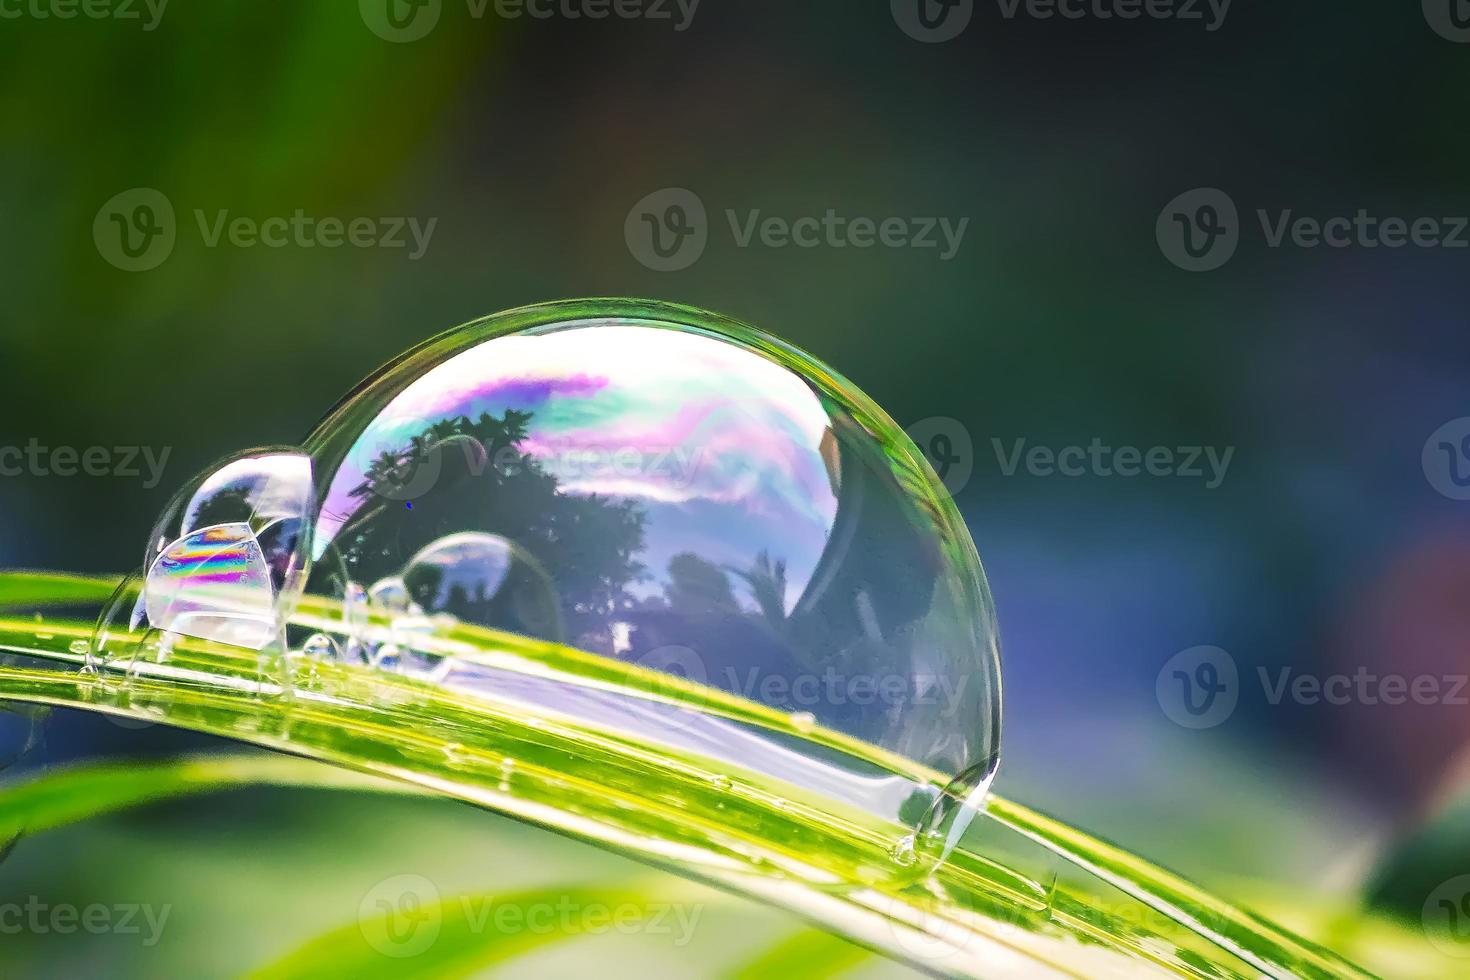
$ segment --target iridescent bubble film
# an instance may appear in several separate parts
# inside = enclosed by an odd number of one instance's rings
[[[836,813],[851,806],[917,826],[947,848],[982,801],[998,759],[1000,688],[994,610],[968,534],[934,473],[894,423],[841,376],[776,339],[712,314],[662,304],[617,300],[555,304],[512,311],[453,331],[400,358],[339,403],[301,450],[244,454],[186,488],[153,537],[146,587],[148,627],[228,642],[399,673],[692,753],[727,780],[748,774]],[[526,637],[670,681],[683,705],[546,668],[522,669],[427,652],[425,640],[468,628]],[[310,630],[293,626],[292,605],[302,593],[341,612]],[[887,752],[937,770],[948,792],[917,783],[881,761]],[[690,710],[689,691],[719,692],[718,710]],[[844,751],[845,737],[875,750]]]
[[[261,649],[269,643],[275,633],[275,595],[265,557],[248,523],[211,526],[189,534],[166,547],[148,572],[144,596],[147,617],[154,627],[206,639],[214,639],[252,649]]]

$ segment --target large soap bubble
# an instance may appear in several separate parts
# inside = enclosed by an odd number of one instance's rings
[[[399,672],[678,749],[721,773],[748,774],[834,808],[855,807],[918,829],[920,849],[946,853],[983,801],[999,758],[999,660],[993,606],[970,536],[930,467],[893,421],[836,372],[768,335],[706,312],[643,301],[609,300],[550,304],[503,313],[447,333],[390,364],[335,407],[300,450],[263,450],[237,456],[183,489],[150,538],[140,599],[101,627],[94,654],[102,662],[118,654],[118,638],[164,633]],[[576,651],[588,664],[616,660],[678,681],[637,690],[421,652],[414,639],[458,624],[529,637]],[[920,763],[950,780],[946,788],[917,784],[880,761],[890,755]],[[306,599],[341,611],[327,620],[296,615]],[[899,863],[912,859],[912,838],[894,841]],[[844,752],[854,738],[877,752]]]

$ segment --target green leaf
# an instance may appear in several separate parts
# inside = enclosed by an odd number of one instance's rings
[[[99,603],[108,598],[117,586],[118,578],[114,576],[79,576],[32,572],[0,572],[0,608],[19,608],[36,609],[44,607],[85,603]]]
[[[920,881],[870,873],[892,865],[892,846],[909,828],[861,814],[833,815],[785,802],[782,789],[743,773],[738,791],[704,759],[624,737],[524,703],[468,695],[401,675],[313,660],[307,677],[289,687],[261,672],[285,669],[248,651],[179,637],[162,663],[142,659],[83,674],[73,644],[92,632],[88,620],[49,621],[41,632],[29,617],[0,618],[0,649],[24,654],[25,665],[0,668],[0,697],[105,712],[212,734],[398,780],[483,806],[793,911],[865,946],[936,972],[960,977],[1113,975],[1250,979],[1264,975],[1331,979],[1369,976],[1339,957],[1135,857],[1034,811],[993,795],[977,827],[997,838],[978,847],[970,835],[951,859]],[[636,698],[656,698],[760,725],[782,725],[767,708],[606,658],[492,631],[459,627],[446,640],[446,653]],[[788,736],[837,746],[920,785],[941,785],[943,776],[834,732],[805,730]],[[41,587],[36,578],[0,576],[0,597]],[[301,604],[294,621],[318,630],[330,611]],[[457,943],[446,942],[444,970],[458,969]],[[74,799],[69,812],[88,813],[91,805]],[[1070,869],[1066,884],[1057,882],[1057,866]],[[46,811],[33,797],[34,816]]]
[[[549,945],[567,941],[598,925],[586,915],[587,910],[605,910],[627,926],[636,926],[654,903],[649,895],[636,891],[572,887],[561,889],[540,889],[501,895],[464,896],[430,904],[417,904],[412,888],[367,902],[359,919],[311,941],[281,959],[247,975],[254,980],[291,980],[295,978],[351,978],[355,980],[404,977],[441,978],[467,977]]]
[[[43,772],[0,789],[0,840],[8,840],[21,833],[37,833],[126,808],[181,797],[253,785],[395,792],[414,792],[408,786],[288,756],[256,753],[233,755],[199,755],[158,763],[109,763],[72,766]]]
[[[838,976],[872,958],[871,952],[840,937],[821,932],[809,930],[795,934],[749,961],[729,974],[729,980],[766,980],[773,977],[819,980]]]

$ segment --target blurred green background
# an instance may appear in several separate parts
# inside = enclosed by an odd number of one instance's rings
[[[224,454],[253,445],[297,442],[335,400],[380,363],[451,325],[526,302],[586,295],[645,295],[719,309],[789,339],[840,369],[906,426],[936,419],[972,475],[955,491],[991,577],[1001,617],[1007,682],[1005,758],[997,787],[1239,898],[1284,891],[1349,900],[1366,893],[1414,923],[1435,887],[1470,869],[1456,801],[1467,773],[1470,709],[1448,691],[1470,666],[1470,504],[1445,491],[1431,434],[1470,412],[1470,249],[1272,246],[1256,215],[1444,217],[1470,215],[1470,46],[1439,35],[1417,4],[1235,4],[1213,31],[1206,20],[1036,17],[982,2],[957,38],[926,44],[903,30],[902,1],[736,2],[661,5],[669,17],[510,17],[474,2],[188,3],[61,18],[64,3],[0,1],[0,276],[0,447],[87,450],[145,446],[163,474],[60,475],[28,463],[0,480],[0,565],[116,573],[136,565],[148,527],[176,485]],[[451,855],[458,834],[482,847],[481,887],[524,881],[555,861],[583,867],[594,852],[455,808],[271,799],[178,805],[138,818],[223,828],[205,866],[172,867],[130,823],[23,841],[0,870],[3,893],[121,889],[163,875],[201,904],[242,873],[228,851],[250,852],[251,947],[190,964],[196,976],[264,960],[303,939],[302,920],[350,921],[362,889],[329,887],[356,856],[379,877],[395,872],[397,847]],[[848,218],[968,218],[959,250],[741,245],[725,214],[820,218],[829,209]],[[1219,486],[1189,476],[1045,475],[1003,465],[1018,438],[1029,446],[1206,447],[1234,453]],[[425,248],[243,245],[209,238],[220,213],[261,221],[304,217],[434,222]],[[1169,260],[1155,228],[1181,193],[1219,187],[1239,208],[1239,248],[1220,269],[1188,273]],[[669,187],[691,190],[707,210],[707,247],[686,269],[657,272],[624,233],[640,202]],[[1173,723],[1158,683],[1174,655],[1207,644],[1238,666],[1238,707],[1212,728]],[[1284,669],[1321,678],[1366,672],[1442,679],[1444,696],[1428,704],[1272,702],[1264,682]],[[53,718],[36,765],[101,754],[165,754],[199,740],[69,716]],[[108,242],[113,212],[131,218],[138,187],[161,194],[175,214],[172,250],[133,272]],[[298,835],[340,841],[342,862],[300,875],[287,858]],[[138,879],[91,880],[89,850],[136,852]],[[164,940],[205,949],[210,931],[199,923]],[[56,936],[23,938],[58,963]],[[728,915],[777,922],[776,914],[735,905]],[[600,969],[619,958],[591,942]]]

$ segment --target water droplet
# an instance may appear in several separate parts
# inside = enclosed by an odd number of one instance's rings
[[[378,646],[376,650],[371,654],[371,666],[383,670],[392,672],[398,670],[402,665],[402,661],[399,648],[396,644],[385,643]]]
[[[320,660],[336,660],[339,656],[339,650],[338,645],[334,639],[322,633],[313,633],[302,646],[301,652],[305,657]]]
[[[812,713],[803,711],[794,713],[790,717],[790,721],[792,725],[796,730],[805,734],[810,733],[816,726],[816,718]]]
[[[393,616],[408,615],[415,611],[407,587],[402,578],[395,576],[389,576],[376,581],[367,591],[370,607]]]
[[[41,744],[44,725],[50,714],[50,709],[43,706],[16,702],[0,702],[0,769],[7,768],[29,757]]]
[[[900,839],[893,847],[891,855],[895,863],[902,867],[906,868],[914,866],[917,862],[916,840],[915,835],[909,834]]]
[[[90,649],[90,645],[88,641],[84,639],[75,639],[70,642],[68,646],[69,652],[75,655],[87,655]]]
[[[465,623],[556,641],[562,640],[561,616],[556,589],[544,569],[527,551],[504,536],[479,532],[462,532],[435,539],[411,557],[404,568],[402,579],[416,608],[441,618],[445,625]]]
[[[733,783],[730,777],[724,774],[716,774],[710,778],[710,783],[715,789],[723,791],[728,791],[732,789]]]

